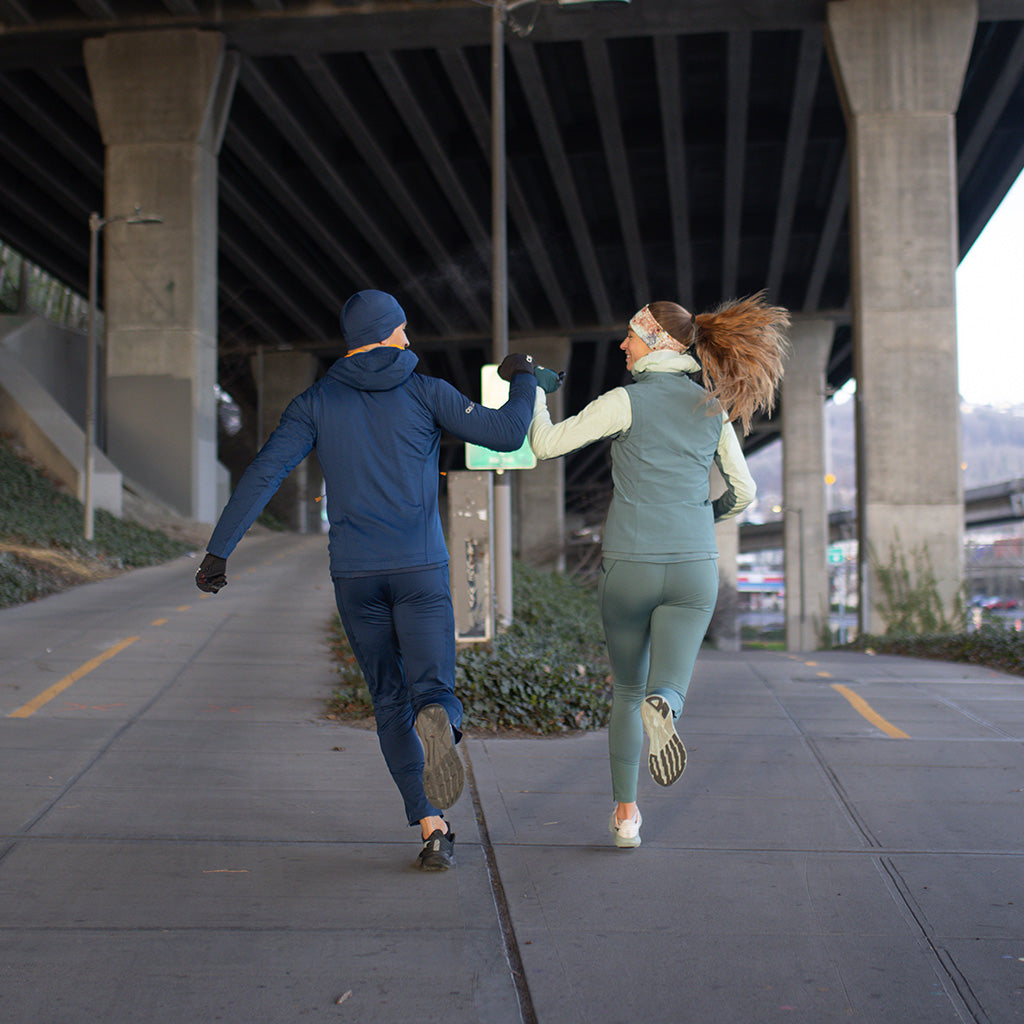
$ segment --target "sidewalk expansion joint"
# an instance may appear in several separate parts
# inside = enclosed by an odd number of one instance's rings
[[[873,833],[850,799],[838,777],[832,769],[812,738],[763,676],[762,682],[798,736],[810,752],[833,795],[850,824],[863,838],[868,845],[876,851],[883,845]]]
[[[891,894],[895,903],[903,909],[905,916],[917,931],[918,941],[925,953],[933,962],[933,968],[953,1009],[965,1024],[991,1024],[991,1018],[984,1010],[979,999],[948,949],[937,945],[934,938],[935,932],[925,913],[911,892],[899,870],[888,856],[879,857],[878,863],[884,875],[889,881]]]
[[[522,1024],[537,1024],[538,1020],[525,974],[525,970],[518,945],[504,888],[498,868],[496,855],[491,841],[470,756],[464,746],[462,751],[465,764],[466,777],[472,800],[497,919],[501,935],[505,958],[516,995]]]

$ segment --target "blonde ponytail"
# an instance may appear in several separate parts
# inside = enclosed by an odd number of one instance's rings
[[[739,421],[744,434],[749,433],[752,419],[758,411],[771,412],[774,407],[777,388],[784,374],[783,362],[789,347],[783,331],[791,322],[786,308],[766,304],[763,290],[749,297],[724,302],[711,312],[696,315],[691,350],[702,366],[702,384],[712,398],[720,403],[732,421]]]

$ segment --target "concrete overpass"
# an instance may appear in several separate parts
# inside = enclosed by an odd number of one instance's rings
[[[1015,478],[1001,483],[969,489],[964,494],[965,525],[968,529],[1010,524],[1024,519],[1024,478]],[[743,553],[782,548],[784,543],[784,522],[780,519],[761,523],[743,523],[739,529],[739,550]],[[856,537],[856,514],[845,508],[828,514],[828,535],[830,544]]]
[[[541,0],[512,10],[506,30],[511,344],[568,367],[567,412],[623,379],[615,342],[633,309],[654,297],[675,297],[697,309],[761,288],[795,312],[794,347],[779,419],[759,425],[746,442],[748,451],[783,433],[788,518],[787,548],[801,531],[810,562],[824,566],[823,394],[858,376],[861,526],[878,550],[891,545],[896,524],[905,545],[928,544],[950,597],[962,576],[953,270],[1024,164],[1024,0],[781,0],[753,5],[737,0],[650,0],[576,7]],[[285,402],[339,353],[336,311],[350,291],[372,285],[400,294],[425,368],[475,392],[478,367],[490,358],[489,9],[469,0],[386,0],[371,4],[309,0],[67,0],[0,0],[0,101],[6,116],[0,147],[0,236],[75,287],[86,287],[89,211],[120,217],[140,204],[165,223],[136,230],[116,221],[104,230],[107,452],[124,471],[198,519],[214,516],[215,378],[240,402],[248,429],[237,452],[222,438],[221,457],[239,463]],[[523,541],[559,535],[559,524],[537,510],[570,509],[597,515],[608,488],[603,448],[594,448],[536,474],[518,512]],[[452,445],[445,466],[458,469],[461,451]]]

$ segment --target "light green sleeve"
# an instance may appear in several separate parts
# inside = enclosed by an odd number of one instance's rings
[[[731,422],[723,415],[723,425],[714,460],[725,482],[726,491],[712,502],[715,522],[737,516],[748,507],[756,496],[756,485],[749,471],[737,434]]]
[[[598,397],[578,413],[557,424],[551,424],[544,391],[538,387],[533,416],[528,432],[530,446],[538,460],[551,459],[571,452],[586,445],[629,429],[632,421],[630,400],[625,388],[616,388]]]

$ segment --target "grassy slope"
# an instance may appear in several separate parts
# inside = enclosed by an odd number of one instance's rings
[[[31,601],[82,582],[110,576],[124,570],[161,563],[192,550],[192,545],[155,530],[114,516],[104,510],[96,510],[93,542],[83,540],[83,505],[66,493],[13,448],[8,439],[0,439],[0,608]]]

